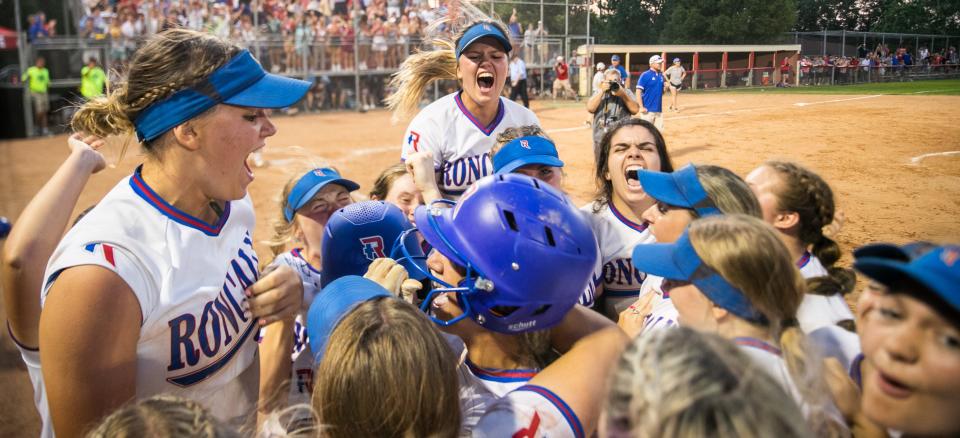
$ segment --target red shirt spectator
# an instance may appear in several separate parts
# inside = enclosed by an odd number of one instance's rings
[[[569,68],[568,64],[562,61],[556,63],[554,68],[557,75],[557,80],[567,80],[569,77]]]

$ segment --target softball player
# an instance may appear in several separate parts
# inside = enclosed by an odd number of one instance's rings
[[[361,187],[356,183],[343,177],[333,168],[315,168],[289,180],[282,193],[280,208],[280,218],[274,223],[274,235],[269,243],[277,255],[264,271],[270,272],[280,266],[288,266],[298,274],[303,287],[303,295],[301,307],[290,327],[280,323],[260,330],[260,365],[262,372],[260,396],[261,402],[260,412],[265,413],[278,409],[285,405],[291,406],[309,402],[313,386],[313,370],[315,366],[306,337],[304,315],[322,286],[321,274],[323,230],[330,218],[340,209],[353,203],[350,193]],[[294,243],[294,249],[286,250],[290,243]],[[279,388],[290,388],[284,392]],[[290,360],[285,360],[289,353]]]
[[[671,243],[677,241],[692,221],[698,218],[722,214],[745,214],[760,218],[761,212],[758,202],[747,184],[732,172],[722,167],[706,165],[696,166],[692,164],[670,173],[641,170],[638,174],[639,182],[648,195],[653,197],[658,202],[643,213],[642,217],[650,226],[651,231],[657,243]],[[667,294],[662,289],[663,278],[655,275],[647,275],[641,286],[640,299],[632,306],[620,314],[618,324],[630,335],[635,335],[641,331],[650,331],[675,325],[677,320],[677,311]],[[637,250],[642,251],[644,247],[638,245]]]
[[[104,143],[92,135],[85,137],[80,133],[72,135],[67,142],[72,152],[51,178],[26,206],[4,244],[2,255],[2,276],[8,333],[20,352],[29,374],[34,391],[34,401],[41,419],[41,437],[53,437],[53,429],[48,408],[40,364],[39,341],[40,301],[37,293],[43,282],[43,271],[61,236],[50,229],[65,229],[82,190],[90,176],[102,170],[106,164],[103,156],[97,150]]]
[[[803,277],[808,279],[810,293],[806,295],[797,314],[801,327],[807,334],[823,327],[845,324],[850,328],[854,317],[842,295],[852,290],[855,278],[849,270],[833,266],[840,258],[840,249],[834,241],[823,234],[823,228],[833,222],[835,211],[833,192],[828,184],[817,174],[795,163],[776,161],[770,161],[753,170],[746,178],[757,196],[763,211],[763,218],[776,229],[793,257]]]
[[[310,83],[266,74],[250,53],[215,37],[175,28],[149,39],[130,63],[127,83],[106,97],[87,102],[74,114],[73,128],[102,137],[134,131],[148,152],[144,163],[117,185],[63,238],[46,267],[41,298],[40,347],[44,353],[42,371],[56,434],[72,437],[124,402],[166,392],[206,404],[219,419],[243,422],[249,417],[257,398],[257,379],[255,329],[277,320],[292,320],[303,296],[299,279],[291,269],[280,268],[261,278],[250,232],[254,229],[253,205],[245,189],[254,177],[245,160],[277,131],[262,108],[288,107],[302,97]]]
[[[667,81],[671,96],[670,101],[669,109],[673,111],[679,112],[678,97],[680,91],[683,87],[683,81],[687,75],[686,71],[682,65],[680,58],[673,58],[673,65],[665,70],[663,74]]]
[[[421,191],[417,186],[410,171],[408,171],[405,163],[399,163],[385,169],[377,178],[369,194],[371,200],[382,200],[395,205],[401,209],[408,220],[413,221],[413,213],[416,207],[425,203]]]
[[[523,384],[546,363],[541,357],[550,351],[547,328],[560,322],[569,312],[590,282],[597,258],[597,245],[587,221],[563,193],[524,175],[506,174],[486,178],[452,209],[420,208],[415,212],[420,233],[435,250],[426,262],[433,273],[430,278],[439,285],[424,300],[423,307],[444,330],[463,339],[467,346],[471,370],[498,396]],[[483,211],[491,205],[497,205],[502,214],[495,220],[484,220]],[[550,266],[565,266],[562,275]]]
[[[888,288],[889,292],[876,298],[875,309],[860,321],[865,362],[869,364],[863,377],[862,413],[870,420],[909,436],[955,436],[960,433],[960,419],[957,415],[960,402],[960,301],[957,285],[960,281],[960,245],[941,245],[912,260],[902,260],[861,254],[855,259],[854,268],[872,280]]]
[[[529,109],[501,96],[507,77],[508,56],[513,48],[502,23],[490,20],[477,20],[464,27],[451,42],[445,42],[446,48],[412,54],[404,62],[390,85],[398,90],[386,101],[397,117],[404,117],[416,108],[428,83],[435,80],[455,79],[460,82],[461,89],[437,100],[419,112],[410,123],[403,137],[401,159],[406,160],[412,154],[419,152],[431,152],[440,194],[449,199],[456,199],[472,184],[481,178],[493,173],[489,152],[495,143],[498,133],[508,127],[526,125],[540,125],[537,117]],[[466,4],[460,6],[468,11],[476,8]]]
[[[796,320],[796,311],[803,297],[804,284],[785,247],[774,231],[760,219],[744,215],[736,214],[708,217],[694,221],[687,230],[675,243],[646,245],[634,250],[633,262],[639,270],[664,277],[663,290],[668,293],[680,316],[680,324],[704,331],[718,333],[739,345],[757,366],[765,370],[796,398],[815,433],[819,435],[845,426],[836,408],[825,394],[826,389],[815,352],[804,347],[804,336]]]
[[[495,174],[514,173],[519,173],[539,179],[562,191],[564,175],[563,170],[563,163],[559,158],[556,147],[552,141],[540,127],[535,125],[530,125],[507,129],[499,135],[497,139],[498,143],[491,151]],[[588,285],[580,299],[579,303],[586,307],[593,307],[595,300],[596,289],[602,276],[602,266],[599,257],[594,271],[593,280]],[[581,211],[585,216],[589,217],[589,213]]]
[[[646,274],[635,269],[629,260],[636,245],[655,242],[647,223],[640,218],[642,213],[656,203],[645,191],[636,176],[636,172],[642,169],[669,172],[674,170],[667,151],[665,141],[659,131],[651,123],[638,119],[627,119],[610,128],[601,141],[595,174],[598,190],[595,200],[580,209],[589,214],[591,225],[600,247],[603,268],[596,294],[600,299],[598,310],[613,320],[639,297],[640,287]]]

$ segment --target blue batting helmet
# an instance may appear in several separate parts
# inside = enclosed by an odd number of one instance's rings
[[[374,259],[386,257],[393,258],[406,268],[411,278],[422,280],[425,269],[425,256],[415,235],[403,232],[413,228],[401,210],[395,205],[382,201],[365,201],[348,205],[332,214],[324,229],[324,237],[321,249],[322,261],[322,269],[321,286],[325,286],[338,278],[348,275],[363,275]],[[404,257],[400,258],[399,246],[405,247]]]
[[[591,278],[598,256],[596,239],[587,220],[562,192],[533,178],[518,174],[490,175],[476,182],[453,208],[417,207],[415,220],[422,235],[433,248],[466,270],[466,278],[458,285],[450,285],[430,275],[431,280],[445,287],[433,289],[421,306],[425,311],[438,292],[455,292],[464,314],[448,321],[431,318],[440,325],[449,325],[469,316],[482,326],[493,331],[510,334],[549,328],[558,323],[575,304]]]

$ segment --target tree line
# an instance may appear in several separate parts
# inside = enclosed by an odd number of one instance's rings
[[[960,35],[960,0],[601,0],[598,5],[600,11],[590,23],[599,44],[698,44],[702,43],[721,44],[769,43],[783,42],[785,32],[832,30],[911,33],[945,35]]]

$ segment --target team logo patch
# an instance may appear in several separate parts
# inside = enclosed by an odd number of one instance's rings
[[[89,252],[96,254],[97,247],[102,247],[102,255],[107,262],[116,267],[113,249],[111,245],[100,243],[90,243],[85,246],[84,249]]]
[[[420,137],[420,134],[416,132],[411,130],[409,135],[407,138],[407,144],[413,148],[415,152],[418,152],[418,145]]]
[[[531,149],[529,145],[529,144],[528,140],[520,140],[520,142],[519,142],[521,146],[522,147],[526,149]]]
[[[324,169],[316,168],[318,169],[314,169],[313,172],[315,176],[326,176],[324,171],[322,170]]]
[[[483,28],[486,31],[491,31],[491,27],[489,25],[485,24],[484,23]]]
[[[952,267],[957,261],[960,257],[960,253],[957,249],[951,248],[947,248],[949,249],[945,249],[941,255],[941,259],[948,267]]]
[[[382,237],[378,235],[365,237],[359,239],[363,247],[363,254],[367,259],[372,261],[378,258],[385,258],[384,249],[384,241]]]

